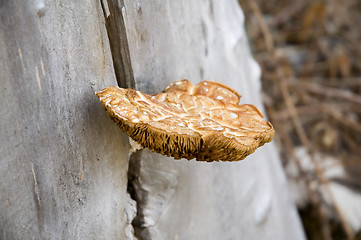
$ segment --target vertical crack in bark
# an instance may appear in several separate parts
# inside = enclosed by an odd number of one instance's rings
[[[124,5],[123,0],[101,0],[101,5],[103,10],[108,37],[111,50],[112,58],[117,81],[119,86],[123,88],[134,88],[135,84],[132,66],[131,63],[127,34],[123,15]]]
[[[127,187],[128,192],[133,200],[137,202],[137,206],[136,217],[133,219],[132,224],[135,234],[135,236],[139,239],[151,239],[146,237],[142,234],[142,228],[141,224],[143,216],[142,215],[141,205],[141,201],[140,197],[138,193],[139,193],[139,182],[137,182],[137,179],[139,175],[140,169],[140,167],[141,151],[137,151],[133,153],[132,153],[129,158],[128,179],[128,189]]]
[[[126,88],[135,88],[135,83],[131,61],[129,49],[127,33],[124,21],[123,11],[124,9],[124,4],[123,0],[100,0],[101,6],[103,11],[107,33],[109,41],[110,49],[112,55],[112,59],[117,82],[119,87]],[[137,235],[136,226],[134,225],[134,221],[138,216],[139,208],[135,192],[132,187],[133,185],[133,175],[129,172],[134,169],[132,157],[140,159],[139,153],[137,154],[132,154],[128,160],[128,182],[127,191],[130,196],[127,196],[127,206],[125,206],[126,220],[130,222],[126,229],[126,238],[130,240],[135,239],[134,230]],[[134,204],[136,204],[136,210],[134,210]],[[137,217],[134,218],[135,213]]]
[[[142,155],[142,151],[137,151],[129,156],[128,166],[128,170],[127,203],[125,207],[125,219],[128,224],[126,228],[126,238],[130,240],[136,238],[144,240],[155,239],[161,239],[161,234],[155,225],[174,194],[178,182],[177,177],[172,171],[164,171],[158,165],[163,163],[156,156],[153,160],[153,155],[148,154]],[[103,11],[112,58],[117,81],[119,86],[123,88],[135,88],[135,81],[132,66],[126,28],[124,18],[125,9],[123,0],[101,0],[101,6]],[[148,164],[141,164],[148,161]],[[149,162],[155,163],[149,165]]]
[[[128,176],[128,191],[133,199],[137,202],[137,214],[132,223],[135,234],[138,239],[146,240],[157,239],[164,239],[163,233],[159,231],[157,224],[165,210],[168,206],[170,201],[174,195],[178,184],[178,178],[172,167],[172,162],[166,157],[161,157],[157,154],[145,150],[134,152],[130,157]]]

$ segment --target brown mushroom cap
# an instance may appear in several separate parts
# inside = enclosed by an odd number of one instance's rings
[[[241,96],[234,90],[220,83],[208,81],[201,82],[195,86],[187,80],[179,80],[167,87],[164,93],[153,95],[148,95],[136,90],[113,87],[106,88],[96,93],[102,104],[112,119],[119,125],[121,129],[144,148],[148,148],[164,155],[171,156],[176,159],[185,158],[189,160],[195,158],[199,161],[235,161],[243,159],[265,143],[269,142],[273,139],[274,133],[273,125],[263,119],[263,116],[255,106],[247,104],[239,105]]]

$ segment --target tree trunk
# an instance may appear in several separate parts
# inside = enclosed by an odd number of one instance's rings
[[[128,158],[128,138],[106,115],[93,92],[108,86],[133,87],[148,93],[158,93],[174,80],[186,78],[195,84],[204,79],[223,82],[243,94],[242,103],[253,103],[264,113],[260,97],[260,69],[251,56],[243,24],[244,18],[236,0],[220,1],[213,0],[185,1],[158,0],[48,1],[35,0],[25,3],[19,0],[0,1],[0,68],[2,105],[1,112],[0,211],[0,239],[132,239],[133,228],[138,239],[305,239],[294,204],[290,198],[286,180],[274,144],[267,144],[242,161],[229,163],[210,163],[173,159],[145,150],[139,151]],[[137,209],[129,196],[128,191],[136,202]]]
[[[1,116],[0,209],[0,239],[123,239],[125,235],[126,220],[124,209],[126,202],[128,143],[126,138],[105,114],[96,97],[94,91],[116,83],[107,35],[100,3],[94,2],[88,5],[81,1],[62,1],[54,2],[1,0],[0,13],[0,40]]]

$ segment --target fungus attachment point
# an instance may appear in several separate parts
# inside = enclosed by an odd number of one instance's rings
[[[263,116],[255,106],[247,104],[239,105],[241,96],[234,90],[220,83],[209,81],[204,81],[194,85],[187,80],[178,80],[166,88],[165,92],[154,95],[148,95],[136,90],[113,87],[109,87],[95,93],[112,119],[118,124],[120,128],[142,147],[164,155],[171,156],[176,159],[185,158],[189,160],[195,158],[199,161],[234,161],[241,160],[253,152],[259,147],[273,139],[274,133],[273,125],[263,119]]]

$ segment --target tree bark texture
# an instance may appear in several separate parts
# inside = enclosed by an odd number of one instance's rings
[[[145,150],[139,151],[128,157],[128,138],[108,117],[93,93],[107,86],[134,87],[147,93],[158,93],[175,80],[186,78],[195,84],[202,80],[214,80],[228,85],[243,94],[242,103],[253,103],[264,112],[260,97],[260,69],[251,56],[243,24],[244,17],[236,0],[219,1],[213,0],[185,1],[157,0],[48,1],[38,0],[2,0],[0,4],[0,59],[1,97],[0,222],[0,239],[134,239],[133,228],[138,239],[305,239],[294,204],[290,198],[287,184],[274,143],[267,144],[243,161],[228,163],[210,163],[173,159]]]
[[[107,35],[104,23],[103,12],[99,2],[71,1],[16,1],[10,0],[0,2],[0,38],[1,120],[0,203],[0,239],[125,239],[126,217],[124,210],[126,203],[128,140],[105,114],[93,92],[116,83]]]

